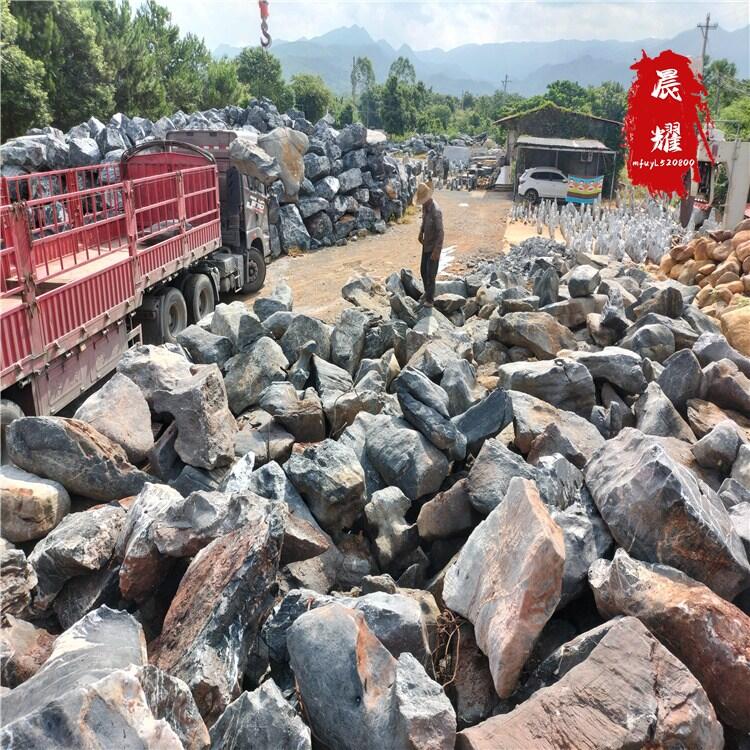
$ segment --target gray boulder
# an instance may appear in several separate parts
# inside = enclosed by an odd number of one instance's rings
[[[347,308],[341,313],[331,336],[331,361],[346,370],[353,376],[358,368],[364,347],[366,327],[369,319],[366,314],[355,308]]]
[[[403,390],[398,392],[398,400],[404,418],[411,424],[434,445],[447,453],[451,459],[459,461],[464,459],[466,454],[466,437],[451,421],[407,392]]]
[[[513,420],[513,407],[507,391],[499,388],[490,393],[452,420],[457,429],[465,436],[469,451],[476,455],[481,448],[486,438],[495,436]]]
[[[286,253],[309,250],[311,246],[311,238],[298,209],[296,205],[292,204],[282,205],[279,210],[280,216],[279,230],[282,249]]]
[[[642,361],[639,355],[629,350],[618,347],[608,346],[596,352],[575,351],[565,356],[584,365],[589,371],[594,380],[608,382],[627,394],[639,394],[645,389],[647,384],[641,365]]]
[[[12,421],[6,432],[6,445],[8,456],[15,465],[25,470],[58,482],[70,492],[93,500],[108,501],[136,494],[151,477],[130,464],[123,449],[85,422],[57,417],[26,417]]]
[[[234,414],[240,414],[248,408],[257,404],[266,388],[275,382],[284,381],[289,363],[280,346],[271,338],[264,336],[248,351],[241,352],[226,362],[225,384],[229,407]]]
[[[74,418],[89,424],[102,434],[121,446],[132,463],[139,463],[143,461],[154,444],[149,406],[141,390],[132,380],[120,373],[116,374],[93,394],[76,410]]]
[[[309,141],[307,136],[300,131],[284,127],[275,127],[268,133],[264,133],[258,137],[258,146],[270,156],[276,160],[279,166],[281,179],[287,197],[293,200],[297,196],[301,182],[305,176],[303,156],[307,150]]]
[[[185,357],[170,350],[163,346],[143,345],[134,347],[124,353],[117,365],[117,372],[127,377],[140,388],[148,403],[152,405],[154,392],[158,390],[172,391],[182,380],[191,377],[190,363]]]
[[[687,348],[674,353],[664,361],[664,368],[658,377],[657,382],[662,391],[678,411],[684,412],[688,401],[699,397],[701,392],[702,376],[701,366],[695,353]]]
[[[281,178],[281,169],[277,160],[255,143],[253,139],[238,133],[236,138],[232,141],[229,147],[229,157],[232,163],[240,172],[258,180],[268,187],[277,180]]]
[[[335,538],[339,538],[352,527],[363,511],[366,501],[364,493],[364,472],[353,450],[347,446],[333,440],[327,439],[291,456],[284,466],[284,471],[307,504],[320,525]]]
[[[396,487],[387,487],[374,493],[364,509],[369,526],[376,531],[376,537],[374,542],[379,564],[383,570],[387,570],[400,558],[405,555],[418,545],[418,533],[415,525],[407,523],[404,517],[411,506],[411,501]]]
[[[177,335],[177,342],[185,349],[196,364],[215,364],[222,370],[228,359],[232,356],[234,347],[231,339],[226,336],[219,335],[206,330],[198,325],[190,325]]]
[[[583,364],[571,359],[560,358],[552,360],[535,362],[514,362],[498,367],[499,385],[509,390],[520,391],[539,398],[560,409],[571,411],[587,417],[596,403],[594,381],[589,371]]]
[[[0,538],[0,615],[4,616],[7,614],[21,616],[28,614],[28,610],[31,603],[32,593],[37,584],[37,577],[33,567],[29,564],[23,550],[14,548],[12,544]]]
[[[212,750],[233,750],[238,747],[247,750],[310,750],[311,746],[310,730],[286,700],[273,679],[269,679],[253,692],[243,692],[236,700],[229,704],[222,714],[211,728],[210,733]]]
[[[715,469],[724,475],[728,474],[736,460],[739,449],[743,439],[735,423],[730,420],[726,420],[716,425],[710,432],[693,445],[691,449],[693,454],[700,465],[708,469]]]
[[[237,431],[237,425],[229,409],[224,381],[217,365],[198,365],[192,378],[182,381],[173,391],[157,391],[153,397],[155,411],[171,413],[177,425],[178,433],[174,449],[184,462],[193,466],[210,469],[231,463],[234,456],[234,436]]]
[[[297,391],[291,383],[280,382],[270,385],[263,393],[260,400],[260,407],[267,412],[299,442],[319,442],[325,438],[325,425],[322,405],[314,389],[308,388],[300,397]]]
[[[330,175],[331,169],[331,163],[327,156],[308,153],[304,157],[304,169],[305,177],[314,183]]]
[[[260,624],[266,617],[273,603],[275,581],[279,565],[284,534],[284,505],[268,502],[266,512],[250,523],[216,539],[194,557],[181,581],[164,620],[163,629],[157,643],[152,644],[151,663],[187,683],[207,724],[212,724],[238,695],[240,681],[247,662],[249,648],[258,635]]]
[[[229,304],[221,303],[214,310],[211,319],[211,333],[228,338],[231,342],[235,352],[248,351],[265,334],[265,330],[257,316],[241,301],[236,301]]]
[[[617,544],[642,561],[670,564],[703,583],[730,600],[750,583],[750,564],[723,505],[716,494],[687,469],[670,457],[657,439],[627,427],[615,438],[608,441],[594,456],[585,469],[586,483],[599,510]]]
[[[459,359],[450,363],[443,374],[440,385],[449,397],[449,415],[454,417],[463,413],[470,407],[481,399],[485,393],[483,388],[477,385],[475,370],[467,360]]]
[[[331,202],[339,192],[340,188],[340,181],[334,176],[326,176],[315,183],[315,192],[317,196]]]
[[[101,163],[102,155],[99,146],[94,138],[76,137],[68,139],[70,167],[85,167],[95,165]]]
[[[490,438],[485,441],[470,471],[465,484],[469,500],[474,508],[483,515],[487,515],[502,502],[514,477],[520,477],[530,480],[537,479],[537,471],[535,467],[525,462],[522,457],[511,451],[502,441]]]
[[[314,341],[317,346],[317,353],[323,360],[329,360],[331,356],[331,336],[332,330],[330,326],[316,318],[301,314],[295,316],[280,340],[280,344],[284,354],[289,362],[295,362],[308,341]]]
[[[29,562],[34,568],[38,581],[34,602],[35,608],[41,611],[48,608],[67,581],[74,577],[101,570],[110,562],[114,552],[116,542],[125,523],[125,511],[118,506],[105,506],[67,515],[57,527],[35,546],[29,557]]]
[[[411,501],[438,490],[449,471],[449,464],[444,454],[401,419],[390,417],[372,425],[367,431],[366,440],[366,449],[368,457],[382,478],[390,485],[398,487]]]
[[[709,332],[702,334],[695,342],[692,349],[702,366],[706,366],[713,362],[725,359],[733,361],[744,375],[750,378],[750,357],[745,356],[732,347],[723,335]]]
[[[356,167],[342,172],[338,176],[341,193],[349,193],[360,187],[363,183],[362,173],[360,169]]]
[[[656,382],[651,382],[634,406],[638,429],[647,434],[668,437],[675,437],[690,443],[694,443],[696,438],[688,423],[683,419],[672,403],[665,395]]]
[[[568,290],[571,297],[585,297],[594,293],[598,287],[601,280],[599,271],[595,268],[589,265],[580,265],[573,269],[570,273],[567,279]]]
[[[331,750],[347,750],[355,746],[366,750],[395,750],[406,747],[441,750],[452,750],[455,740],[455,712],[438,684],[431,680],[417,660],[409,654],[402,654],[397,661],[373,634],[362,615],[335,603],[304,613],[290,628],[287,639],[291,665],[315,735],[321,738]],[[360,699],[349,702],[340,700],[342,695],[355,695]],[[340,711],[335,714],[330,711],[330,705],[339,705]]]

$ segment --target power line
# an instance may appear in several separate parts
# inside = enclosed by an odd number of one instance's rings
[[[509,78],[507,72],[502,82],[503,86],[503,94],[507,93],[507,84],[513,81],[510,79]]]

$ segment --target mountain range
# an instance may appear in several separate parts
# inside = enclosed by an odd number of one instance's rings
[[[343,94],[350,90],[349,78],[353,56],[367,56],[372,60],[377,81],[384,82],[391,64],[398,56],[408,57],[414,65],[417,78],[437,92],[459,96],[466,91],[476,94],[489,94],[502,87],[505,75],[509,76],[508,91],[525,95],[542,93],[550,82],[562,79],[577,81],[582,85],[596,85],[608,80],[628,85],[634,74],[628,67],[641,56],[642,50],[651,56],[666,48],[690,56],[699,55],[701,39],[697,29],[687,30],[671,38],[652,38],[633,41],[599,40],[573,40],[510,42],[464,45],[448,50],[438,49],[414,50],[405,44],[396,49],[383,39],[375,41],[363,27],[354,25],[335,29],[317,37],[292,41],[274,40],[272,51],[281,62],[286,77],[299,73],[319,74],[334,93]],[[736,64],[738,78],[750,78],[750,26],[731,31],[718,28],[710,36],[709,51]],[[222,44],[214,50],[214,57],[235,57],[242,49]]]

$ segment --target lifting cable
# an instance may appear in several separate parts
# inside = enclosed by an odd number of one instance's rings
[[[269,0],[258,0],[261,19],[261,38],[260,43],[264,50],[266,50],[271,46],[272,38],[268,30],[269,4]]]

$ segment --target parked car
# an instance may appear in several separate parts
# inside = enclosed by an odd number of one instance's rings
[[[518,194],[531,202],[536,202],[541,199],[565,200],[568,189],[568,177],[561,171],[552,167],[536,167],[525,170],[519,179]]]

